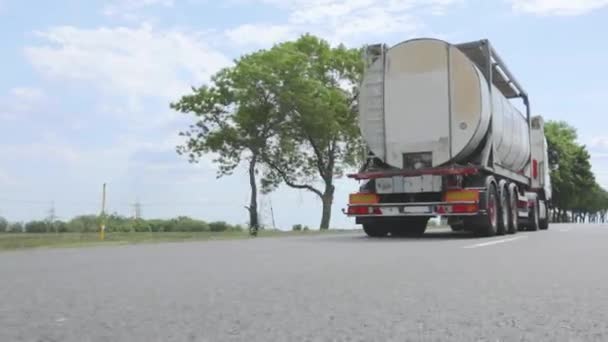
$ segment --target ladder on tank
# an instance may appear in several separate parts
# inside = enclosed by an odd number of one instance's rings
[[[367,122],[370,127],[376,127],[383,133],[379,136],[384,147],[384,155],[379,157],[383,158],[386,156],[385,133],[384,110],[384,83],[385,61],[387,46],[384,44],[375,44],[366,46],[364,53],[365,68],[364,72],[364,76],[362,87],[365,87],[365,98],[362,102],[366,104],[364,109],[368,115],[366,116]],[[365,162],[363,168],[365,168],[372,163],[376,157],[372,153],[368,148],[366,151]],[[381,63],[374,63],[380,59]]]

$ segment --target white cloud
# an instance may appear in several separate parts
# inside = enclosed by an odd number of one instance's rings
[[[26,47],[25,54],[30,63],[42,73],[54,79],[65,80],[85,81],[105,91],[130,97],[157,96],[173,99],[188,89],[189,85],[202,83],[213,73],[230,62],[224,55],[208,47],[200,34],[173,30],[156,30],[146,24],[138,28],[119,27],[113,28],[81,29],[70,26],[54,27],[36,34],[45,41],[38,45]]]
[[[19,86],[11,89],[9,91],[5,96],[0,96],[0,120],[14,120],[25,114],[28,114],[40,108],[45,103],[47,98],[44,92],[39,88],[23,86]]]
[[[275,43],[291,38],[294,34],[291,27],[283,25],[275,25],[261,24],[253,25],[248,23],[226,31],[226,36],[234,43],[241,46],[270,46]]]
[[[571,16],[584,14],[604,7],[608,5],[608,0],[509,0],[512,4],[513,9],[520,12],[542,15]]]
[[[140,11],[148,7],[157,6],[172,7],[174,4],[174,0],[114,0],[108,2],[103,8],[102,13],[107,16],[112,17],[116,17],[127,20],[141,20]]]
[[[380,36],[393,33],[411,34],[422,29],[424,25],[419,16],[423,14],[439,15],[444,13],[447,8],[457,3],[461,3],[461,0],[306,0],[249,0],[249,2],[255,2],[274,6],[287,12],[287,22],[281,25],[255,24],[248,24],[226,32],[226,35],[234,41],[234,37],[238,38],[237,43],[263,46],[267,46],[274,42],[307,32],[323,36],[333,43],[340,42],[350,43],[359,41],[364,36]]]
[[[25,160],[31,160],[48,161],[50,160],[64,162],[72,164],[82,161],[83,154],[73,147],[68,145],[55,143],[43,142],[32,142],[32,143],[16,145],[6,145],[0,146],[0,153],[3,157],[3,162],[13,161],[17,162]]]
[[[594,137],[591,141],[589,145],[591,152],[596,155],[599,154],[603,154],[608,155],[608,138],[607,136],[603,136],[601,137]]]
[[[18,184],[18,180],[14,177],[11,175],[10,175],[5,171],[1,169],[0,170],[0,185],[5,186],[13,186]]]

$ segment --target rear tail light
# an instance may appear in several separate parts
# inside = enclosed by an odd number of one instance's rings
[[[444,196],[444,201],[449,202],[469,201],[473,201],[478,202],[479,200],[479,190],[452,190],[446,192]]]
[[[373,193],[354,193],[349,195],[349,204],[375,204],[379,202],[379,198],[377,194]]]
[[[378,215],[382,214],[382,213],[379,207],[372,206],[368,206],[368,204],[371,205],[379,203],[379,196],[374,193],[366,193],[361,192],[357,193],[350,194],[349,199],[349,204],[347,212],[350,215]]]
[[[382,214],[381,209],[377,207],[367,206],[349,206],[348,209],[347,213],[350,215],[378,215]]]
[[[453,213],[473,213],[478,211],[478,206],[475,204],[467,204],[463,205],[455,205],[452,207]]]
[[[452,205],[441,205],[437,207],[437,213],[440,214],[457,214],[476,213],[478,210],[478,205],[474,204],[456,204]]]

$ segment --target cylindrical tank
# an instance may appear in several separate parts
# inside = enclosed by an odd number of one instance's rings
[[[437,39],[414,39],[399,44],[387,50],[385,60],[378,59],[367,69],[362,82],[360,97],[359,123],[363,136],[372,152],[389,165],[399,168],[408,167],[412,157],[424,155],[429,166],[435,167],[451,163],[467,164],[480,146],[487,134],[491,123],[496,154],[493,160],[504,167],[514,171],[520,171],[526,166],[530,153],[530,146],[527,120],[505,97],[493,84],[491,95],[485,77],[472,61],[455,46]]]

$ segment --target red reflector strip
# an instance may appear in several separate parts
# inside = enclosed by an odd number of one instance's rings
[[[478,206],[475,204],[455,204],[453,205],[439,205],[436,209],[438,214],[463,213],[474,213],[478,212]]]
[[[453,205],[452,210],[453,213],[470,213],[477,212],[478,210],[478,206],[474,204],[468,204],[466,205]]]
[[[538,161],[535,159],[533,159],[532,164],[532,169],[533,177],[535,180],[538,176]]]
[[[380,209],[381,208],[376,207],[360,206],[349,206],[347,212],[348,215],[370,215],[372,214],[377,215],[381,215],[382,213]]]

